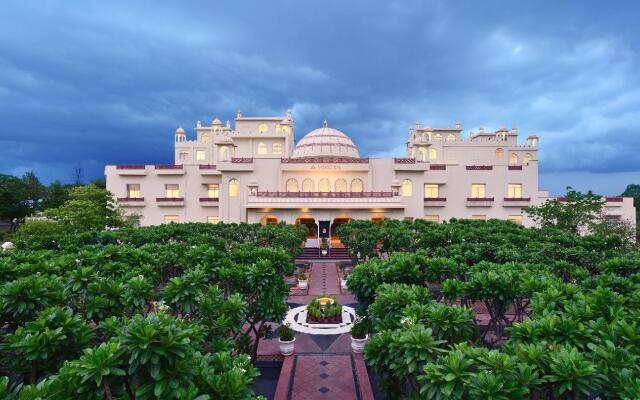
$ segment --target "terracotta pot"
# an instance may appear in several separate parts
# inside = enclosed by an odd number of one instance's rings
[[[356,338],[351,337],[351,346],[354,353],[362,353],[365,346],[369,339],[369,335],[366,335],[365,338],[358,339]]]
[[[280,353],[284,356],[290,356],[294,351],[294,343],[296,339],[295,336],[292,341],[283,341],[279,339],[278,338],[280,349]]]

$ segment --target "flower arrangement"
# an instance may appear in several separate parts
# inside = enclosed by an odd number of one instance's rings
[[[342,314],[343,306],[332,297],[315,297],[307,306],[307,323],[329,324],[342,323]]]

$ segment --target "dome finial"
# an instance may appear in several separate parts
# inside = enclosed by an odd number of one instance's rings
[[[325,128],[328,127],[328,123],[326,119],[325,119],[323,123],[323,127]]]

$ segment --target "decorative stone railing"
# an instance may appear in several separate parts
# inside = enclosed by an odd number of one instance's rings
[[[120,197],[116,199],[120,202],[144,202],[144,197]]]
[[[119,205],[125,207],[141,207],[145,206],[145,201],[144,197],[118,197],[117,200]]]
[[[173,165],[175,164],[157,164],[159,165],[155,165],[155,169],[158,170],[181,170],[183,169],[183,165],[181,164]]]
[[[295,198],[386,198],[384,197],[390,198],[394,196],[393,192],[378,191],[360,192],[291,192],[269,191],[258,191],[256,195],[258,197],[272,197]]]
[[[443,197],[433,197],[431,198],[424,198],[424,201],[429,202],[445,202],[447,199]]]
[[[160,203],[161,202],[184,202],[184,197],[159,197],[155,199],[157,200],[156,201]]]
[[[414,164],[416,163],[416,159],[414,158],[394,158],[394,163],[397,164]]]
[[[253,158],[251,157],[241,157],[237,158],[232,158],[231,161],[232,164],[248,164],[253,163]]]
[[[297,158],[281,158],[281,163],[286,164],[304,164],[325,163],[348,164],[364,164],[369,163],[369,158],[359,158],[337,157],[301,157]]]
[[[507,197],[503,199],[504,201],[523,202],[528,202],[532,199],[529,197]]]
[[[430,170],[446,170],[446,164],[431,164],[430,166]]]
[[[144,165],[116,165],[116,169],[119,170],[143,170],[147,167]]]
[[[469,197],[468,196],[467,201],[472,202],[493,202],[495,198],[491,197]]]
[[[200,170],[214,170],[216,169],[216,165],[204,164],[200,164],[199,167]]]
[[[532,198],[528,197],[507,197],[503,199],[503,206],[508,207],[523,207],[528,206]]]
[[[522,165],[509,165],[508,168],[508,170],[521,170],[523,169]]]
[[[490,165],[466,165],[466,170],[492,170],[494,166]]]
[[[219,200],[219,198],[215,197],[216,198],[210,197],[202,197],[198,200],[201,202],[218,202]]]

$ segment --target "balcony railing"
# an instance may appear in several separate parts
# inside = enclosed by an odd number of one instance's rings
[[[466,170],[492,170],[494,166],[490,165],[466,165]]]
[[[509,165],[508,168],[508,170],[521,170],[523,169],[522,165]]]
[[[299,157],[297,158],[281,158],[281,163],[286,164],[302,164],[325,163],[333,163],[356,164],[364,164],[369,163],[369,158],[359,158],[337,157]]]
[[[394,158],[394,163],[397,164],[414,164],[416,163],[416,159],[414,158]]]
[[[159,165],[155,165],[155,169],[158,170],[181,170],[183,169],[183,165],[179,164],[178,165],[170,164],[157,164]]]
[[[623,202],[623,197],[605,197],[605,201],[614,203]]]
[[[200,170],[214,170],[216,169],[216,165],[204,164],[200,164],[199,167]]]
[[[506,197],[502,200],[506,201],[519,202],[527,202],[531,201],[531,198],[529,197]]]
[[[472,202],[493,202],[495,198],[491,197],[469,197],[468,196],[467,201]]]
[[[155,199],[158,202],[182,202],[184,201],[184,197],[159,197]]]
[[[120,202],[144,202],[144,197],[120,197],[116,199]]]
[[[144,165],[116,165],[116,169],[119,170],[142,170],[146,168],[146,166]]]
[[[431,164],[430,166],[430,170],[446,170],[446,165],[444,164]]]
[[[429,197],[431,198],[426,197],[425,196],[424,201],[439,202],[445,202],[447,199],[444,197]]]
[[[258,191],[256,195],[258,197],[274,197],[297,198],[371,198],[392,197],[394,196],[393,192],[380,191],[358,192],[292,192],[270,191]]]
[[[219,200],[219,198],[217,197],[202,197],[198,200],[200,200],[200,202],[218,202]]]
[[[253,163],[253,158],[251,157],[241,157],[235,158],[235,157],[231,159],[231,162],[234,164],[248,164]]]

